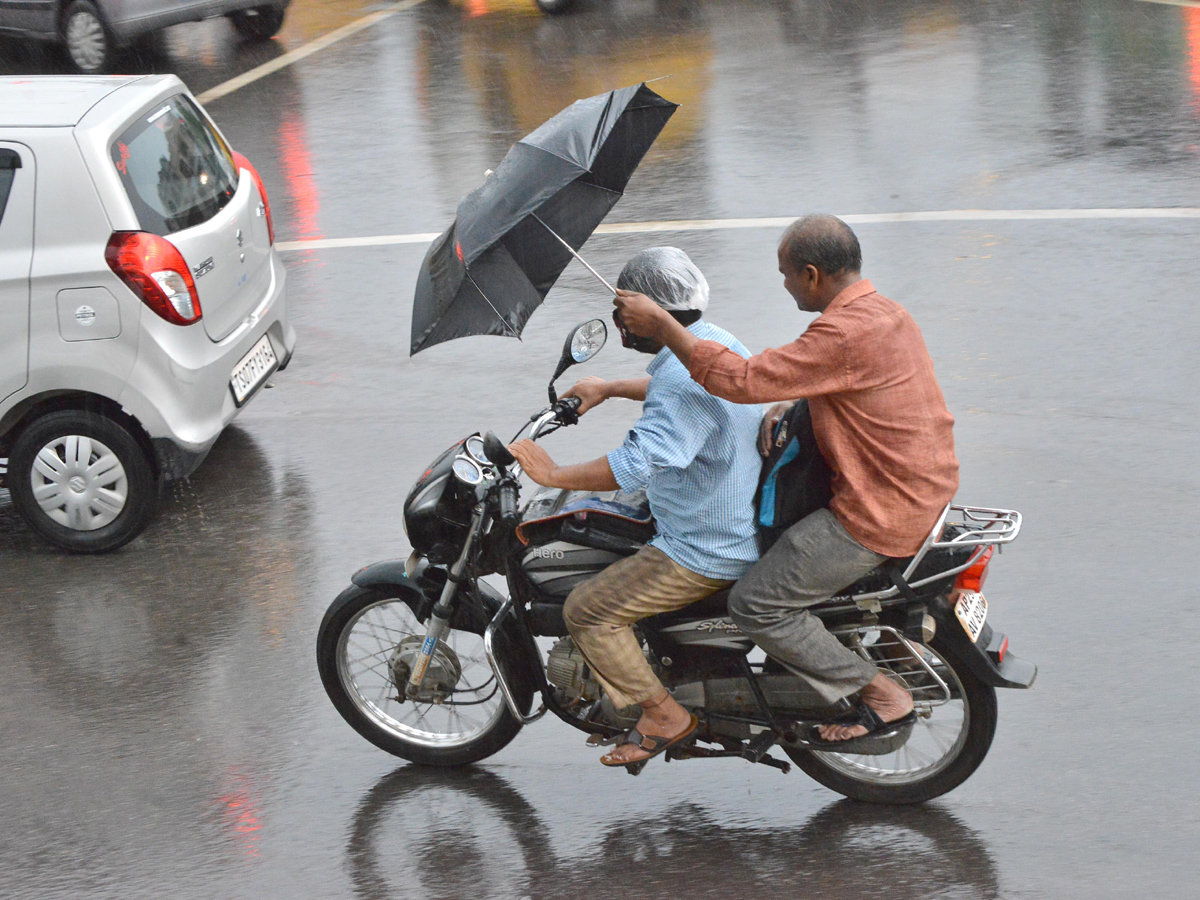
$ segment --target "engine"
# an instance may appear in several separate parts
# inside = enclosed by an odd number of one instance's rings
[[[599,709],[593,714],[599,721],[623,729],[632,728],[640,718],[641,710],[636,705],[617,710],[595,677],[579,649],[571,637],[563,637],[556,642],[549,652],[546,667],[547,680],[555,687],[555,700],[567,709],[600,701]]]
[[[556,687],[555,696],[556,701],[565,707],[571,707],[583,702],[589,703],[599,699],[603,689],[592,674],[581,652],[570,637],[563,637],[556,642],[549,653],[546,666],[547,680]]]

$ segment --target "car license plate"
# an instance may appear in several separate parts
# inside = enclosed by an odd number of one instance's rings
[[[268,334],[264,334],[254,346],[239,362],[234,368],[230,380],[231,389],[237,406],[242,406],[259,385],[274,371],[279,364]]]
[[[972,642],[977,642],[987,617],[987,603],[983,594],[976,592],[963,592],[955,604],[955,613]]]

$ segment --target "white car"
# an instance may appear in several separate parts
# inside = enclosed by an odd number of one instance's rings
[[[0,458],[8,457],[4,480],[16,509],[34,530],[60,547],[85,553],[116,549],[141,532],[152,517],[161,481],[185,476],[196,468],[223,430],[274,372],[287,366],[296,341],[287,317],[284,268],[275,250],[271,214],[262,180],[248,161],[235,153],[180,80],[173,76],[115,77],[43,76],[0,78]]]

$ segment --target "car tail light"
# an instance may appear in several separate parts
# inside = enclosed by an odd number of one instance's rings
[[[259,193],[267,226],[270,244],[274,245],[274,238],[273,221],[268,198],[263,182],[257,171],[244,155],[233,151],[233,158],[236,165],[241,169],[247,170],[253,179]]]
[[[955,590],[976,592],[981,591],[987,575],[987,569],[995,550],[995,544],[987,547],[976,561],[968,568],[959,574],[955,582]]]
[[[199,320],[202,313],[192,273],[178,249],[168,241],[160,236],[144,232],[114,232],[105,251],[105,258],[109,266],[139,297],[142,301],[164,320],[179,325],[189,325]]]

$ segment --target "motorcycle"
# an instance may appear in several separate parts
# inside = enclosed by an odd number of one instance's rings
[[[378,562],[360,569],[324,614],[317,640],[317,663],[325,690],[338,711],[360,735],[391,754],[421,765],[459,766],[487,759],[548,712],[599,741],[631,729],[641,713],[637,707],[616,708],[566,631],[562,606],[574,586],[637,551],[656,533],[645,495],[540,489],[520,507],[520,465],[491,431],[461,439],[435,459],[409,492],[402,514],[413,552],[407,559]],[[1011,654],[1007,635],[993,628],[982,588],[995,550],[1018,537],[1022,518],[1017,511],[949,504],[915,556],[892,560],[811,610],[843,643],[907,689],[914,698],[917,720],[830,748],[815,748],[813,727],[846,711],[846,701],[831,706],[788,668],[759,652],[727,614],[727,589],[681,610],[645,619],[637,626],[648,660],[676,700],[701,720],[695,738],[668,751],[667,761],[735,757],[788,772],[791,764],[769,752],[776,747],[810,777],[846,797],[876,803],[918,803],[945,794],[969,778],[987,754],[997,725],[996,688],[1029,688],[1036,678],[1036,666]],[[530,418],[527,435],[533,441],[578,422],[579,399],[557,397],[553,384],[567,368],[595,357],[608,337],[605,323],[594,318],[571,331],[548,389],[550,405]],[[503,575],[506,593],[483,579]],[[544,659],[537,638],[555,639]]]

